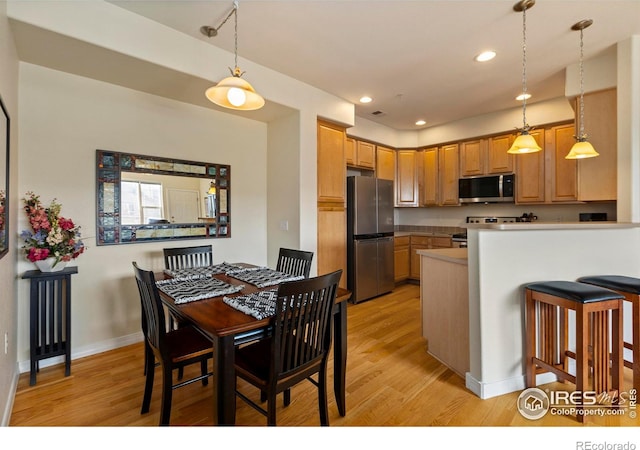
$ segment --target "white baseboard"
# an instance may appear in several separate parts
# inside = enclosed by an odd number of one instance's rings
[[[525,377],[524,375],[514,377],[504,380],[489,383],[480,381],[476,379],[467,371],[465,379],[465,384],[468,389],[482,399],[487,399],[501,395],[524,390],[526,386]],[[551,372],[537,375],[536,381],[537,385],[549,383],[557,380],[557,377]]]
[[[76,349],[72,347],[71,358],[72,361],[76,359],[100,353],[118,348],[140,342],[143,340],[143,335],[141,331],[136,333],[100,342],[87,346]],[[52,366],[57,364],[64,363],[64,356],[58,356],[39,361],[39,367],[42,368]],[[19,373],[30,372],[30,360],[18,362],[19,369]]]
[[[0,424],[1,427],[8,427],[9,425],[15,396],[17,389],[18,382],[20,373],[18,363],[14,367],[11,384],[9,391],[9,396],[7,400]]]

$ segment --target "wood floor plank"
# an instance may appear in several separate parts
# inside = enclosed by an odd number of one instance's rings
[[[329,417],[331,426],[379,426],[498,427],[583,426],[572,417],[553,416],[548,414],[540,420],[531,421],[521,416],[516,407],[517,392],[485,400],[479,398],[465,388],[464,380],[427,353],[426,344],[421,334],[419,286],[408,284],[399,287],[391,294],[348,307],[347,416],[339,417],[332,391],[329,400]],[[29,373],[20,376],[10,421],[10,426],[94,426],[141,427],[156,426],[159,419],[160,397],[160,376],[156,377],[150,412],[141,416],[140,409],[144,385],[143,366],[143,347],[140,343],[72,361],[72,375],[65,378],[63,365],[46,368],[39,372],[36,386],[29,386]],[[200,426],[212,425],[212,387],[195,383],[174,391],[171,425]],[[293,388],[291,406],[284,408],[280,399],[278,407],[278,424],[285,426],[319,426],[316,390],[310,383],[304,383]],[[237,424],[245,426],[265,426],[266,419],[238,399],[237,404]],[[626,415],[621,417],[590,418],[586,426],[638,426],[637,420]],[[256,401],[260,394],[249,385],[239,382],[239,388]],[[567,384],[550,384],[549,388],[570,389]],[[186,376],[199,372],[199,366],[186,369]],[[630,382],[631,372],[625,368],[625,382]],[[331,374],[327,385],[334,385]]]

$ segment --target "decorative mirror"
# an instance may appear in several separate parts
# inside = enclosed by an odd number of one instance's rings
[[[230,166],[226,165],[165,158],[101,150],[96,150],[96,179],[97,185],[96,208],[96,229],[97,245],[127,244],[182,239],[226,238],[231,236],[230,207]]]
[[[0,117],[0,209],[0,258],[7,254],[9,245],[8,240],[9,232],[8,228],[9,224],[9,204],[9,159],[10,137],[10,121],[8,112],[1,98],[0,99],[0,106],[2,110]]]

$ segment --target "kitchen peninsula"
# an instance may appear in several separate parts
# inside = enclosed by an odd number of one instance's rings
[[[422,336],[427,340],[427,352],[436,358],[463,378],[469,370],[469,302],[467,256],[467,248],[450,248],[446,249],[417,250],[421,260],[420,268]]]
[[[466,374],[466,387],[483,399],[524,389],[525,381],[523,366],[524,332],[524,285],[531,282],[555,280],[574,280],[583,276],[613,274],[640,277],[640,224],[611,222],[549,223],[529,223],[468,224],[469,342],[469,370]],[[538,384],[555,380],[552,374],[539,374]],[[624,318],[625,331],[630,327],[630,318],[627,313]]]

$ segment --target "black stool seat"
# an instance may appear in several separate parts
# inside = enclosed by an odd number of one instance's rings
[[[578,282],[591,284],[618,291],[625,292],[637,295],[640,295],[640,278],[636,278],[627,276],[611,275],[603,275],[599,276],[590,276],[582,277],[577,280]]]
[[[619,299],[625,298],[618,293],[609,289],[604,288],[588,284],[570,281],[559,280],[561,281],[554,281],[531,283],[524,287],[531,290],[585,304],[595,302]]]

